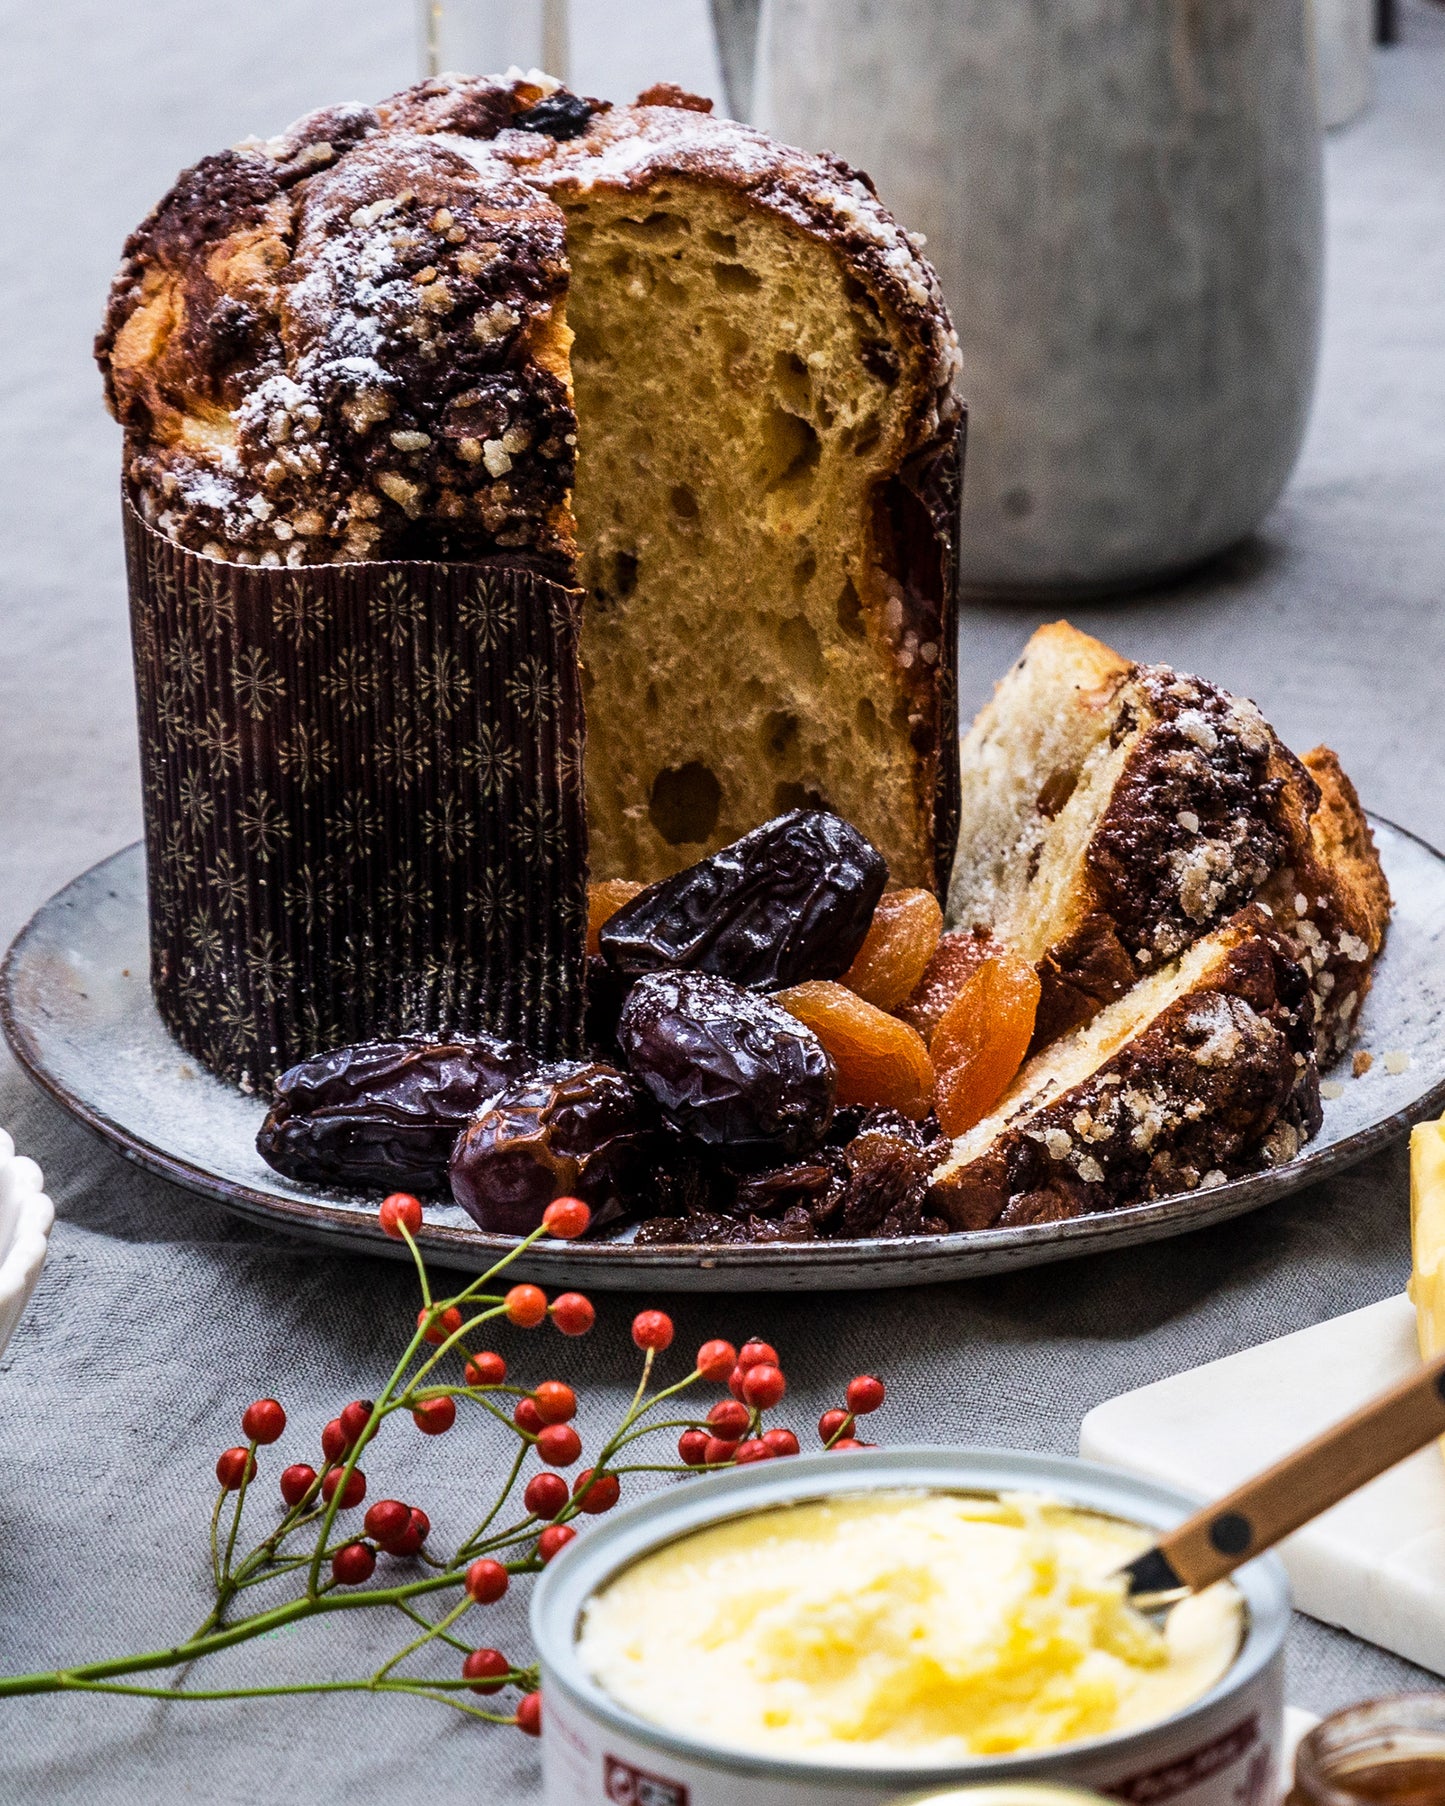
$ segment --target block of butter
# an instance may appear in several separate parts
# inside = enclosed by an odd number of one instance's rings
[[[1445,1121],[1421,1124],[1412,1131],[1410,1148],[1412,1273],[1408,1292],[1415,1307],[1419,1346],[1422,1357],[1428,1359],[1445,1349]]]

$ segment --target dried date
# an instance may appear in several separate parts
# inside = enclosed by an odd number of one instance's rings
[[[444,1043],[415,1040],[364,1043],[334,1050],[293,1067],[276,1081],[273,1104],[257,1137],[257,1150],[270,1166],[290,1178],[309,1183],[419,1192],[445,1189],[451,1150],[458,1134],[485,1100],[526,1070],[530,1057],[515,1043],[487,1038]]]
[[[546,1066],[506,1088],[457,1138],[450,1165],[451,1193],[485,1231],[522,1236],[536,1229],[549,1202],[563,1195],[579,1197],[592,1208],[594,1229],[636,1211],[646,1198],[663,1139],[657,1111],[645,1092],[618,1069],[600,1063],[568,1063]]]
[[[774,990],[817,978],[836,978],[848,970],[863,943],[887,878],[887,866],[878,851],[848,823],[825,810],[798,810],[767,823],[695,865],[642,891],[602,924],[598,941],[603,955],[616,971],[631,976],[668,969],[709,972],[752,990]]]
[[[630,1072],[647,1088],[673,1127],[743,1160],[768,1156],[798,1157],[819,1146],[833,1113],[836,1078],[833,1066],[817,1037],[794,1017],[770,1000],[708,973],[681,971],[649,974],[634,984],[622,1012],[618,1035]]]

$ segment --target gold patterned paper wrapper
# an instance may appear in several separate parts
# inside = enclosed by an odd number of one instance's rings
[[[153,989],[160,1014],[181,1044],[211,1070],[245,1087],[263,1086],[296,1061],[331,1046],[378,1037],[491,1030],[550,1058],[573,1053],[580,1043],[586,922],[586,829],[583,783],[584,716],[577,657],[581,594],[517,567],[402,562],[273,569],[227,563],[186,551],[149,527],[126,498],[125,529],[140,729]]]

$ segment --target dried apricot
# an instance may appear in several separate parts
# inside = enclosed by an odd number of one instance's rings
[[[999,950],[1000,946],[983,929],[943,934],[921,977],[908,1000],[895,1008],[895,1013],[908,1023],[930,1044],[935,1030],[949,1006],[989,953]]]
[[[1033,1031],[1041,988],[1035,969],[1012,949],[997,947],[989,950],[948,1006],[932,1037],[932,1055],[937,1073],[935,1107],[941,1127],[948,1136],[958,1137],[981,1120],[1001,1099],[1023,1062]]]
[[[813,1031],[832,1059],[837,1071],[837,1104],[890,1108],[920,1122],[932,1107],[934,1073],[929,1054],[917,1032],[836,981],[813,980],[776,993],[774,999]]]
[[[625,904],[630,901],[645,888],[643,884],[625,879],[612,879],[589,885],[587,951],[590,956],[597,956],[600,952],[599,936],[602,926]]]
[[[841,981],[866,1001],[883,1010],[893,1012],[912,995],[938,945],[942,931],[942,910],[934,893],[920,888],[885,893],[878,903],[863,945]]]

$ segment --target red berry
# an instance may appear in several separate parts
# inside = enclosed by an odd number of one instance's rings
[[[780,1402],[786,1391],[786,1381],[780,1369],[770,1364],[757,1364],[744,1370],[743,1393],[746,1402],[760,1410],[770,1409]]]
[[[504,1681],[490,1677],[504,1676],[510,1672],[511,1664],[498,1650],[484,1648],[471,1651],[464,1661],[462,1670],[464,1677],[477,1683],[471,1689],[478,1694],[494,1694],[500,1691]],[[481,1684],[484,1680],[490,1684]]]
[[[830,1445],[832,1451],[855,1450],[866,1446],[852,1437],[842,1437]]]
[[[533,1328],[542,1322],[547,1313],[547,1303],[545,1295],[536,1285],[518,1284],[510,1289],[504,1299],[504,1310],[509,1321],[515,1326],[523,1328]]]
[[[714,1439],[701,1429],[691,1429],[683,1432],[678,1441],[678,1453],[682,1462],[690,1467],[698,1467],[705,1464],[707,1447]]]
[[[223,1490],[230,1491],[239,1489],[244,1480],[249,1480],[255,1474],[255,1460],[248,1447],[235,1447],[223,1452],[216,1464],[216,1476]]]
[[[553,1519],[567,1503],[569,1496],[568,1485],[561,1476],[550,1472],[543,1472],[533,1476],[524,1489],[523,1502],[526,1510],[536,1518]]]
[[[743,1386],[747,1370],[739,1364],[733,1368],[727,1379],[728,1388],[734,1399],[741,1402],[744,1397]]]
[[[535,1445],[536,1451],[540,1458],[550,1466],[561,1467],[571,1466],[579,1457],[582,1449],[581,1439],[575,1429],[569,1424],[546,1425],[538,1434]]]
[[[530,1736],[540,1737],[542,1727],[542,1696],[540,1692],[532,1692],[522,1698],[517,1707],[516,1716],[516,1723],[519,1730]]]
[[[800,1453],[800,1446],[795,1432],[785,1428],[774,1428],[765,1432],[762,1437],[762,1441],[767,1444],[773,1455],[779,1457],[796,1455]]]
[[[389,1549],[408,1529],[412,1515],[411,1508],[401,1501],[393,1499],[381,1499],[372,1504],[366,1512],[363,1526],[366,1534],[381,1546]]]
[[[748,1464],[771,1458],[774,1452],[767,1443],[760,1438],[751,1438],[736,1445],[735,1459],[739,1465]]]
[[[765,1342],[751,1339],[740,1348],[736,1364],[745,1369],[759,1365],[780,1366],[779,1358],[774,1348]]]
[[[465,1584],[466,1590],[475,1603],[484,1604],[494,1603],[506,1593],[510,1578],[507,1568],[494,1560],[484,1558],[473,1562],[466,1571]]]
[[[564,1196],[554,1200],[544,1211],[542,1221],[544,1227],[550,1235],[558,1239],[570,1240],[581,1236],[590,1224],[591,1212],[586,1203],[575,1197]]]
[[[337,1550],[332,1559],[332,1571],[337,1581],[346,1585],[361,1584],[370,1578],[375,1568],[375,1553],[366,1543],[352,1542]]]
[[[658,1310],[645,1310],[635,1317],[632,1326],[632,1339],[639,1348],[659,1352],[665,1350],[673,1341],[674,1329],[672,1321],[666,1313]]]
[[[704,1465],[713,1466],[729,1463],[733,1458],[738,1445],[735,1439],[725,1440],[709,1436],[704,1451]]]
[[[374,1407],[373,1402],[368,1400],[356,1400],[348,1404],[343,1410],[338,1420],[348,1440],[348,1448],[354,1445],[369,1424]]]
[[[620,1494],[620,1482],[614,1474],[606,1473],[594,1477],[595,1470],[589,1468],[578,1475],[573,1487],[573,1496],[582,1512],[593,1515],[604,1513],[612,1508],[618,1501]]]
[[[534,1399],[525,1397],[518,1401],[513,1414],[513,1420],[517,1427],[532,1436],[536,1436],[545,1425]]]
[[[556,1328],[562,1333],[569,1336],[582,1336],[592,1328],[595,1321],[595,1309],[585,1295],[575,1292],[569,1292],[557,1296],[551,1307],[551,1315]]]
[[[877,1410],[885,1400],[885,1384],[876,1376],[864,1374],[855,1377],[849,1382],[846,1393],[846,1402],[849,1411],[856,1415],[867,1414]]]
[[[395,1239],[402,1239],[402,1227],[414,1237],[420,1233],[423,1220],[423,1210],[420,1200],[412,1195],[404,1193],[394,1193],[383,1199],[380,1209],[380,1225],[384,1233]]]
[[[824,1412],[818,1421],[818,1433],[821,1441],[826,1445],[841,1433],[852,1434],[853,1420],[848,1412],[835,1408]]]
[[[540,1560],[545,1564],[549,1563],[565,1546],[575,1539],[577,1533],[570,1524],[554,1524],[546,1527],[538,1536],[537,1551]]]
[[[576,1395],[571,1387],[559,1381],[548,1380],[541,1383],[534,1391],[533,1398],[537,1412],[545,1424],[566,1422],[575,1416],[577,1407]]]
[[[449,1306],[438,1312],[433,1308],[423,1307],[418,1313],[417,1322],[423,1329],[423,1340],[434,1345],[440,1345],[461,1328],[464,1320],[461,1312],[456,1306]]]
[[[466,1366],[465,1376],[469,1386],[495,1386],[504,1383],[507,1371],[506,1363],[503,1357],[493,1351],[481,1351],[469,1359]]]
[[[699,1349],[696,1361],[697,1369],[703,1378],[720,1383],[725,1382],[737,1362],[737,1352],[731,1343],[720,1339],[706,1341]]]
[[[329,1421],[323,1430],[321,1440],[322,1452],[329,1462],[341,1461],[349,1451],[354,1439],[348,1436],[339,1417]]]
[[[726,1441],[737,1441],[743,1437],[752,1418],[748,1408],[740,1402],[729,1399],[715,1404],[708,1412],[707,1421],[713,1436]]]
[[[340,1499],[340,1509],[349,1509],[359,1504],[365,1496],[367,1482],[364,1473],[359,1469],[352,1469]],[[335,1496],[345,1470],[336,1467],[326,1474],[322,1482],[322,1496],[328,1502]]]
[[[277,1400],[267,1398],[255,1401],[243,1412],[242,1423],[243,1433],[251,1440],[259,1444],[268,1445],[279,1439],[286,1426],[286,1413]]]
[[[420,1401],[413,1410],[413,1418],[419,1430],[428,1435],[439,1435],[449,1430],[455,1422],[456,1406],[454,1398],[448,1395],[443,1395]]]
[[[295,1464],[285,1468],[280,1477],[280,1489],[284,1500],[291,1508],[298,1505],[316,1481],[316,1470],[307,1464]]]
[[[388,1545],[388,1553],[398,1557],[408,1557],[416,1555],[422,1547],[430,1531],[430,1521],[428,1515],[419,1508],[413,1508],[410,1515],[410,1521],[401,1534]]]

